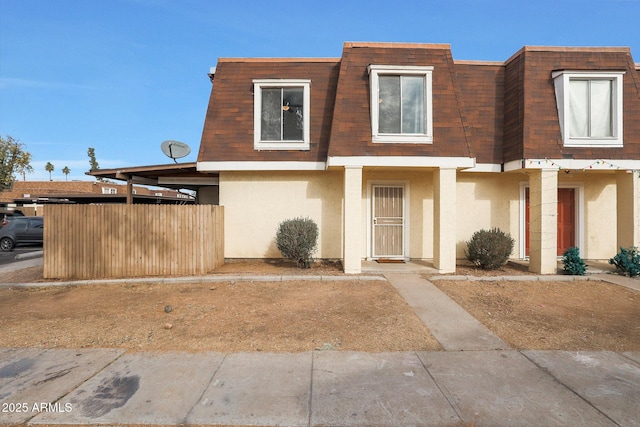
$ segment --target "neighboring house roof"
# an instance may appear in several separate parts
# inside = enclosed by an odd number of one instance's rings
[[[327,162],[329,157],[350,156],[454,157],[474,158],[477,163],[501,164],[526,158],[623,159],[640,160],[640,74],[628,48],[612,47],[546,47],[526,46],[504,62],[454,61],[448,44],[345,43],[341,57],[336,59],[275,58],[220,59],[217,65],[198,156],[198,170],[205,162],[213,165],[228,164],[230,169],[244,162]],[[563,147],[552,72],[560,70],[616,71],[624,73],[624,146],[603,148]],[[369,65],[406,66],[432,66],[433,144],[377,143],[372,141]],[[254,148],[254,83],[255,79],[306,79],[311,81],[310,143],[307,150],[258,150]]]
[[[126,197],[126,185],[109,182],[89,181],[14,181],[12,188],[8,191],[0,192],[0,203],[11,203],[15,201],[26,203],[31,203],[35,200],[42,199],[60,200],[65,199],[71,200],[76,199],[81,202],[93,199],[102,200],[109,198],[119,199]],[[158,199],[183,200],[184,195],[179,195],[178,191],[165,189],[152,189],[140,186],[134,186],[136,197]]]

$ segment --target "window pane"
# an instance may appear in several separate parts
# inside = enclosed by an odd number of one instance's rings
[[[596,138],[609,137],[613,137],[612,126],[612,80],[591,80],[591,103],[590,107],[591,119],[591,132],[590,136]]]
[[[585,80],[570,80],[570,137],[589,137],[589,113],[589,82]]]
[[[283,140],[288,141],[303,141],[303,130],[304,126],[303,119],[303,88],[283,88],[282,118],[283,122]]]
[[[282,106],[281,99],[282,89],[276,88],[262,88],[261,123],[261,140],[266,141],[281,141],[281,120]]]
[[[381,133],[401,133],[400,120],[400,76],[379,76],[379,92],[378,111],[379,127],[378,131]]]
[[[424,133],[424,77],[406,76],[402,78],[402,133]]]

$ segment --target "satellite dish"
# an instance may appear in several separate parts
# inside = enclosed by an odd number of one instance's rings
[[[190,154],[191,150],[189,146],[185,143],[179,141],[171,140],[166,140],[161,143],[161,149],[164,154],[169,157],[173,159],[177,163],[176,159],[185,157]]]

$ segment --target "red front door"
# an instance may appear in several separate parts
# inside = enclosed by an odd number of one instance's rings
[[[557,219],[557,255],[560,256],[570,247],[575,246],[575,188],[558,188]],[[530,235],[529,231],[530,213],[529,188],[525,188],[525,254],[529,256],[529,247]]]
[[[560,188],[558,191],[558,226],[557,237],[558,255],[560,256],[570,247],[575,246],[575,188]]]

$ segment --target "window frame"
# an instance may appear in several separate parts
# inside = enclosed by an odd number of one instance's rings
[[[254,99],[254,150],[310,150],[310,92],[311,80],[307,79],[253,79]],[[262,113],[262,88],[269,88],[281,89],[286,88],[296,88],[294,87],[303,88],[303,139],[294,141],[261,141]]]
[[[432,77],[434,66],[408,66],[386,65],[375,65],[371,64],[368,68],[370,80],[370,97],[372,141],[375,143],[400,143],[433,144],[433,110]],[[421,76],[425,78],[424,111],[424,132],[420,134],[406,133],[379,133],[379,78],[381,75],[404,76]]]
[[[564,147],[623,147],[623,81],[624,71],[573,71],[564,70],[552,72],[554,83],[559,122]],[[600,80],[612,81],[611,119],[612,137],[571,137],[570,82],[573,80],[589,81]]]

